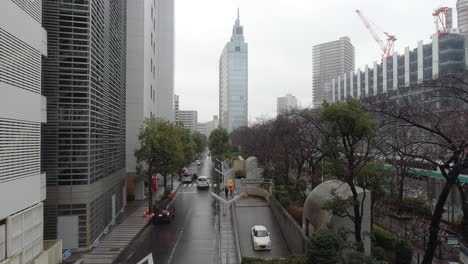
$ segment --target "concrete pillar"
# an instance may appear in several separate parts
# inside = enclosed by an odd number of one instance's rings
[[[359,100],[361,97],[361,71],[359,67],[357,70],[357,97]]]
[[[365,68],[365,96],[366,98],[369,94],[369,72],[368,65],[366,65]]]
[[[438,34],[434,34],[431,38],[432,38],[432,74],[433,79],[437,79],[439,75],[439,41]]]
[[[399,53],[395,52],[392,59],[393,59],[393,89],[396,90],[398,89],[398,58],[398,54]]]
[[[353,98],[354,96],[354,75],[353,71],[351,71],[349,77],[350,75],[350,89],[349,87],[350,93],[350,97]]]
[[[343,80],[344,92],[343,96],[345,101],[348,97],[347,88],[347,75],[345,72],[343,75]]]
[[[338,85],[338,101],[341,101],[341,76],[338,76],[338,81],[337,79]]]
[[[405,64],[405,85],[407,88],[410,84],[410,80],[409,63],[409,47],[405,47],[405,60],[404,58]]]
[[[334,78],[332,81],[332,99],[334,104],[336,102],[335,93],[335,84],[336,80]]]
[[[420,40],[417,45],[417,69],[418,83],[422,83],[424,79],[423,76],[424,72],[423,61],[424,56],[423,53],[423,42],[424,41]]]
[[[382,72],[383,80],[382,78],[383,84],[382,82],[383,91],[381,92],[386,93],[387,93],[387,60],[385,57],[382,62]]]

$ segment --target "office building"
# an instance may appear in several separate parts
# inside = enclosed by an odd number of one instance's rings
[[[196,131],[197,131],[198,120],[198,116],[197,111],[187,110],[189,111],[181,110],[179,111],[178,112],[179,117],[179,121],[183,126],[183,127],[188,129],[193,132]]]
[[[163,119],[173,122],[174,120],[174,110],[173,106],[174,92],[174,78],[175,54],[174,50],[175,46],[174,37],[174,4],[175,0],[144,0],[151,2],[158,3],[159,7],[157,16],[158,40],[157,46],[158,50],[157,52],[158,64],[157,63],[159,84],[157,87],[157,94],[156,98],[157,102],[156,107],[157,107],[156,116]],[[127,0],[130,2],[136,2],[133,0]]]
[[[179,121],[179,97],[178,95],[174,95],[174,107],[173,105],[174,109],[174,119],[177,124]]]
[[[125,184],[126,53],[126,0],[74,1],[43,0],[43,23],[48,32],[48,57],[43,62],[43,90],[47,98],[47,124],[43,125],[42,146],[42,169],[47,172],[47,199],[45,205],[45,220],[44,231],[46,239],[62,238],[64,248],[87,248],[93,244],[114,220],[126,203]]]
[[[27,3],[23,1],[4,0],[0,2],[0,160],[0,263],[30,263],[43,252],[43,202],[46,198],[45,175],[41,167],[41,125],[47,121],[46,110],[46,97],[42,96],[41,79],[41,61],[43,56],[47,56],[47,33],[43,27],[41,12],[42,0]]]
[[[170,121],[174,121],[174,109],[173,105],[174,91],[174,68],[174,30],[173,26],[174,14],[174,0],[142,0],[138,1],[127,0],[127,50],[126,59],[127,63],[126,78],[127,82],[126,99],[126,170],[127,176],[136,176],[136,159],[133,152],[139,147],[138,134],[144,120],[152,115],[156,117]]]
[[[339,76],[354,70],[355,66],[355,49],[351,42],[349,37],[340,37],[338,40],[320,44],[313,46],[313,85],[312,89],[313,101],[313,107],[320,107],[324,100],[331,101],[332,99],[331,80]]]
[[[290,94],[286,94],[286,96],[277,98],[277,114],[279,115],[284,114],[294,109],[297,109],[298,107],[298,101],[296,97]]]
[[[468,34],[468,0],[457,0],[456,4],[457,14],[457,25],[460,30],[462,34]]]
[[[394,53],[392,58],[384,59],[379,64],[376,60],[371,66],[366,65],[364,70],[359,69],[355,72],[351,71],[339,76],[332,81],[332,97],[334,102],[343,101],[349,98],[355,98],[360,99],[381,94],[392,93],[400,95],[409,94],[420,91],[417,87],[424,82],[434,80],[446,75],[463,75],[468,67],[468,62],[466,58],[465,52],[468,47],[468,35],[459,34],[459,29],[451,29],[449,34],[434,34],[430,43],[424,45],[422,40],[417,43],[417,48],[411,50],[407,46],[402,54]]]
[[[230,132],[237,128],[248,125],[248,44],[244,42],[243,28],[240,24],[238,9],[238,15],[233,28],[230,42],[226,43],[219,60],[219,110],[220,126],[226,129]]]

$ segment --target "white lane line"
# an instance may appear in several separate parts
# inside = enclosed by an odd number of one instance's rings
[[[189,184],[189,187],[193,186],[191,185],[193,184]]]
[[[184,188],[187,187],[187,184],[184,184],[183,186]]]
[[[191,211],[192,213],[192,208],[190,208],[188,213],[184,222],[184,226],[182,228],[181,232],[180,232],[175,244],[169,258],[168,263],[169,264],[170,264],[173,257],[175,251],[182,235],[183,233],[188,220],[190,219]]]
[[[137,263],[138,264],[142,264],[146,262],[146,260],[148,264],[154,264],[153,257],[152,258],[152,253],[151,253]]]

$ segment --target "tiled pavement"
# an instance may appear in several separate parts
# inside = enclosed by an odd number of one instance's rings
[[[114,226],[107,235],[103,236],[99,245],[87,252],[79,253],[73,253],[71,257],[63,263],[104,264],[111,264],[120,255],[132,241],[144,228],[149,222],[149,218],[142,217],[147,209],[147,200],[143,201],[138,201],[128,202],[126,210],[119,218]],[[155,201],[161,198],[163,194],[163,188],[159,188],[155,196],[156,196]],[[177,181],[174,181],[174,189],[177,190],[181,184]]]
[[[221,260],[221,264],[238,264],[236,253],[236,243],[233,225],[232,224],[232,219],[231,210],[229,205],[225,205],[224,211],[224,215],[222,212],[220,216],[221,242],[220,247]],[[223,206],[222,204],[219,206]]]

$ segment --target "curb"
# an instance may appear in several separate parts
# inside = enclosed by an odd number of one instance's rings
[[[130,243],[125,246],[122,250],[112,262],[113,263],[115,263],[116,260],[120,258],[123,254],[134,241],[136,237],[138,237],[148,226],[151,222],[149,219],[146,224],[138,231],[134,237],[130,242]],[[174,192],[174,196],[178,192],[181,186],[181,184],[179,184],[179,185]]]

